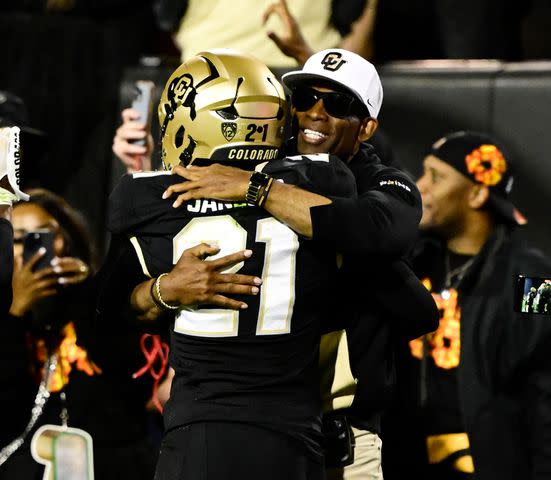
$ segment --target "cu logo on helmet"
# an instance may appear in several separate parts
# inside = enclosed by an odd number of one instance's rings
[[[338,52],[330,52],[325,55],[322,61],[323,67],[326,70],[333,71],[337,71],[347,61],[342,58],[342,54]]]
[[[183,104],[187,106],[186,102],[189,95],[191,94],[195,94],[195,89],[193,83],[193,77],[189,73],[177,78],[173,90],[174,98],[178,100]]]

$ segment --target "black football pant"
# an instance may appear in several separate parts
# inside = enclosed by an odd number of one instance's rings
[[[326,478],[323,463],[318,463],[303,452],[299,445],[286,435],[250,425],[226,422],[207,422],[188,425],[174,429],[166,433],[162,443],[154,480],[322,480]]]

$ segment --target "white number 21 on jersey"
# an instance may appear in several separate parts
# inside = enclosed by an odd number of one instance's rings
[[[282,334],[290,332],[290,324],[295,296],[295,268],[296,254],[299,244],[297,235],[289,228],[271,217],[257,220],[256,241],[267,244],[262,275],[263,282],[260,293],[260,307],[257,320],[256,335]],[[210,217],[200,217],[192,219],[173,239],[173,263],[176,263],[184,251],[202,242],[218,246],[220,251],[217,255],[208,258],[212,260],[246,248],[247,231],[229,215]],[[183,309],[176,315],[174,331],[189,335],[211,337],[229,337],[238,335],[239,311],[223,309]],[[243,267],[243,262],[226,271],[234,273]]]

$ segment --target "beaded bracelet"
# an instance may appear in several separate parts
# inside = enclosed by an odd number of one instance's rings
[[[162,297],[160,289],[160,281],[162,277],[167,275],[167,273],[163,273],[157,277],[152,283],[150,289],[150,294],[152,299],[154,303],[159,309],[164,310],[175,310],[179,309],[179,306],[171,305],[165,302]]]
[[[152,300],[156,307],[160,310],[164,310],[164,307],[160,303],[155,296],[154,291],[156,279],[155,277],[154,279],[152,279],[150,286],[150,296]]]

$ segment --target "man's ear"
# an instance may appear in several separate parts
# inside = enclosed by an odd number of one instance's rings
[[[372,137],[378,126],[378,120],[371,118],[367,118],[363,120],[359,135],[360,142],[366,141]]]
[[[474,209],[479,209],[483,207],[489,200],[490,192],[489,188],[485,185],[479,184],[475,184],[471,189],[469,194],[468,201],[470,207]]]

